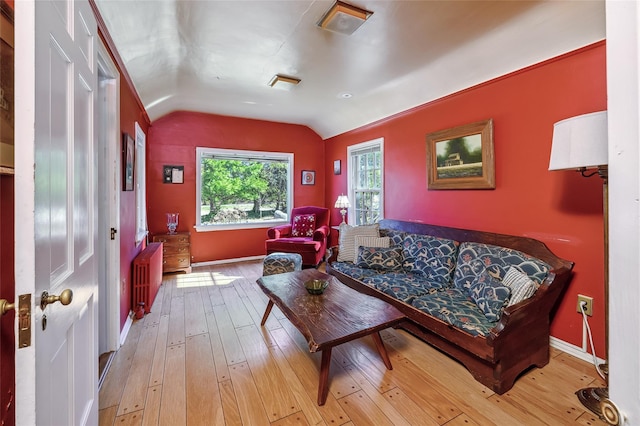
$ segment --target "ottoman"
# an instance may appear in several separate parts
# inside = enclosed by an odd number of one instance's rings
[[[264,276],[289,272],[298,271],[302,270],[302,257],[300,254],[292,253],[282,253],[278,252],[276,253],[271,253],[264,258],[263,265],[263,274]]]

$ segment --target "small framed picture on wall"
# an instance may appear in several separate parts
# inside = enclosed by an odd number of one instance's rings
[[[341,160],[334,160],[333,169],[334,171],[334,175],[340,175],[341,173]]]
[[[135,150],[134,141],[132,137],[127,133],[123,133],[123,143],[122,147],[123,155],[123,182],[123,191],[134,191],[134,160]]]
[[[315,171],[306,170],[302,170],[302,185],[315,185]]]

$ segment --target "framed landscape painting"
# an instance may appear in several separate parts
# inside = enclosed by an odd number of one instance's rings
[[[438,131],[427,135],[426,149],[427,153],[427,189],[495,189],[495,173],[492,120],[490,119],[449,129]]]

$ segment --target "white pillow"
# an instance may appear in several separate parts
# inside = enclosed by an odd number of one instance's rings
[[[356,226],[351,226],[345,223],[340,225],[339,232],[339,251],[337,260],[340,262],[355,262],[356,256],[355,235],[379,237],[379,224]]]
[[[512,266],[510,266],[501,282],[511,289],[511,296],[507,306],[510,306],[520,302],[532,296],[538,288],[538,284],[531,280],[528,276]]]
[[[354,255],[354,263],[358,256],[358,251],[359,247],[369,247],[390,248],[390,237],[377,237],[373,236],[355,235],[355,242],[354,246],[355,250]]]

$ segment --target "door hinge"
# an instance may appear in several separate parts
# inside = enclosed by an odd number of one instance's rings
[[[110,228],[110,238],[111,240],[115,240],[115,235],[117,232],[117,231],[114,227]]]
[[[19,295],[18,310],[18,328],[19,332],[18,339],[19,344],[17,348],[23,348],[31,346],[31,294],[25,294],[23,295]]]

